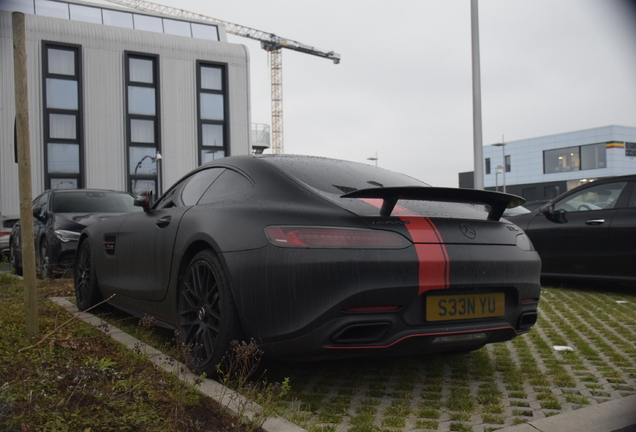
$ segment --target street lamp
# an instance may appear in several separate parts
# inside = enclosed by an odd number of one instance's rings
[[[378,156],[377,155],[377,150],[374,157],[367,158],[367,160],[375,161],[375,166],[377,167]]]
[[[491,145],[495,146],[503,148],[502,149],[502,162],[503,172],[502,170],[503,176],[503,192],[506,193],[506,182],[505,178],[506,166],[505,149],[506,143],[504,143],[502,138],[502,143],[496,143]]]
[[[498,193],[499,189],[498,180],[498,175],[503,172],[502,171],[503,167],[500,165],[498,165],[495,169],[496,190]]]

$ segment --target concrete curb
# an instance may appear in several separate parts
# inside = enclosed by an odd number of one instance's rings
[[[182,381],[192,384],[198,377],[188,370],[185,365],[100,319],[99,317],[87,312],[80,312],[74,304],[62,297],[53,297],[48,299],[60,306],[81,320],[95,327],[109,336],[114,340],[123,344],[127,349],[144,353],[150,361],[160,368],[179,377]],[[235,417],[242,415],[251,419],[263,409],[257,404],[215,381],[211,379],[204,379],[202,383],[197,387],[200,392],[216,401],[231,415]],[[272,416],[265,421],[262,428],[265,432],[307,432],[305,429],[279,416]]]
[[[622,398],[564,413],[554,416],[498,430],[498,432],[579,432],[636,432],[636,394]]]

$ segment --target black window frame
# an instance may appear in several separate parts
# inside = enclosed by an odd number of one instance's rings
[[[138,180],[149,180],[154,181],[154,192],[156,196],[161,196],[162,192],[160,181],[161,176],[160,173],[161,165],[157,159],[156,154],[161,152],[161,129],[160,124],[161,120],[160,99],[160,58],[158,54],[147,53],[131,51],[124,51],[124,74],[125,98],[126,136],[125,149],[126,177],[127,191],[131,193],[135,193],[134,183]],[[155,92],[155,115],[131,114],[129,109],[130,105],[129,99],[130,95],[129,89],[131,86],[138,87],[152,88]],[[131,166],[130,153],[132,147],[154,149],[155,156],[150,158],[156,165],[156,170],[154,175],[150,174],[141,174],[131,173]],[[153,79],[153,83],[147,83],[130,80],[130,59],[134,59],[149,60],[153,62],[153,69],[152,73]],[[140,142],[132,143],[132,129],[131,124],[133,120],[149,120],[154,122],[154,143]]]
[[[485,174],[491,174],[491,158],[485,158]]]
[[[82,66],[82,45],[61,42],[42,40],[42,90],[43,134],[44,189],[52,189],[51,183],[53,179],[70,179],[76,181],[77,189],[85,187],[85,167],[84,158],[85,146],[83,120],[84,120]],[[47,108],[47,79],[57,79],[77,82],[77,109]],[[74,144],[78,146],[78,152],[79,160],[78,173],[49,173],[49,144]],[[73,52],[75,56],[74,75],[68,75],[49,73],[49,49],[54,49]],[[50,114],[75,115],[76,119],[75,126],[75,139],[67,138],[51,138],[50,133]]]
[[[225,156],[230,156],[229,135],[229,128],[228,126],[230,122],[229,115],[228,86],[228,81],[227,64],[223,63],[200,60],[196,60],[196,79],[197,129],[198,136],[197,149],[197,159],[199,167],[203,162],[202,154],[204,150],[222,150]],[[202,119],[201,106],[201,93],[210,94],[219,94],[223,96],[223,120],[216,120]],[[201,81],[201,71],[203,67],[210,67],[220,69],[222,74],[221,82],[222,86],[222,90],[203,89]],[[203,144],[203,125],[222,125],[223,141],[222,146],[209,146]]]

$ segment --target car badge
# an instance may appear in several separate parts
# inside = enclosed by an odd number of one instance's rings
[[[463,235],[470,239],[475,239],[476,235],[476,233],[475,229],[470,226],[466,224],[460,224],[460,229]]]

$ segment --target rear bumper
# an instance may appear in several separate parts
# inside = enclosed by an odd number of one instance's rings
[[[450,268],[447,289],[421,289],[419,259],[413,247],[400,250],[284,250],[272,246],[257,250],[223,255],[231,275],[233,292],[246,338],[254,338],[268,356],[289,359],[310,359],[443,351],[476,348],[487,343],[509,340],[517,335],[528,331],[535,322],[540,292],[540,261],[536,252],[522,250],[516,246],[466,245],[447,245]],[[440,295],[492,294],[502,292],[505,296],[505,313],[495,317],[462,319],[437,322],[427,319],[426,303],[429,296]]]

